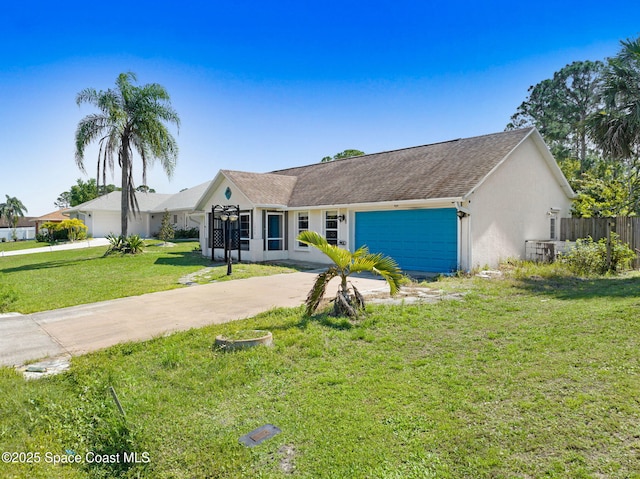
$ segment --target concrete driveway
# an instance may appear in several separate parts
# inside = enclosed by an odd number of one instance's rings
[[[30,254],[44,253],[56,251],[88,248],[108,245],[109,241],[105,238],[92,238],[90,239],[77,241],[75,242],[56,245],[52,245],[35,248],[30,248],[18,250],[6,251],[0,250],[0,257]]]
[[[144,340],[172,332],[247,318],[275,307],[290,307],[302,304],[318,272],[298,272],[271,276],[257,277],[196,286],[49,311],[20,316],[0,316],[0,365],[15,366],[46,357],[73,356],[104,348],[121,342]],[[387,283],[380,279],[353,277],[352,282],[361,291],[388,290]],[[327,287],[327,293],[332,296],[338,288],[338,277]]]

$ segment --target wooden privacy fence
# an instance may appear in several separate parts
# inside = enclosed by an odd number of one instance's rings
[[[560,239],[563,241],[574,241],[580,238],[585,238],[590,235],[595,242],[607,236],[609,231],[617,233],[621,241],[628,244],[636,253],[636,258],[632,265],[634,269],[640,269],[640,217],[618,217],[616,218],[561,218],[561,224]]]

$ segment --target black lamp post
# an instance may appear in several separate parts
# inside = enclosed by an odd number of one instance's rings
[[[240,209],[239,205],[216,205],[212,207],[210,232],[211,238],[212,255],[211,260],[215,261],[214,249],[217,247],[224,247],[224,261],[227,262],[227,275],[232,274],[232,257],[231,259],[232,239],[231,234],[233,230],[232,224],[239,220],[239,215]],[[240,241],[238,236],[237,240],[238,254],[238,259],[240,262]],[[217,219],[222,222],[222,228],[215,228]],[[219,242],[218,232],[222,232],[222,243]]]
[[[227,256],[227,275],[232,275],[232,261],[230,243],[231,243],[229,235],[230,237],[231,226],[227,225],[227,221],[232,223],[238,220],[238,211],[236,207],[230,206],[224,206],[220,218],[223,223],[224,233],[224,242],[225,256]]]

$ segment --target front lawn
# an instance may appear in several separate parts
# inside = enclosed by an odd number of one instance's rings
[[[0,242],[0,257],[2,252],[36,248],[49,246],[49,243],[38,242],[34,240],[27,240],[25,241],[12,241]]]
[[[11,307],[12,311],[28,313],[171,289],[183,286],[179,281],[182,277],[213,265],[211,261],[193,249],[199,244],[194,241],[176,242],[173,247],[163,247],[162,243],[152,242],[142,255],[122,256],[115,255],[103,257],[107,247],[101,247],[4,257],[0,257],[0,286],[5,282],[17,295],[18,300]],[[226,266],[219,264],[204,276],[199,278],[199,282],[227,280],[259,275],[265,275],[296,271],[292,268],[247,264],[234,265],[234,274],[229,278],[226,274]]]
[[[462,299],[422,305],[369,306],[369,318],[358,323],[327,317],[304,318],[302,308],[275,310],[248,320],[185,332],[146,342],[122,345],[74,359],[70,373],[27,383],[14,370],[0,369],[0,390],[5,391],[0,416],[0,446],[1,450],[78,455],[82,464],[58,466],[45,464],[0,464],[8,477],[282,478],[289,477],[312,478],[640,478],[640,313],[640,275],[582,280],[571,277],[519,276],[505,279],[453,278],[434,284],[448,291],[465,293]],[[228,353],[210,349],[216,335],[242,329],[270,329],[276,346]],[[253,448],[238,444],[239,437],[265,424],[275,424],[283,432]],[[110,464],[86,462],[97,454],[118,455],[121,461]],[[113,385],[127,415],[121,419],[107,388]],[[123,453],[138,453],[140,464],[123,463]]]

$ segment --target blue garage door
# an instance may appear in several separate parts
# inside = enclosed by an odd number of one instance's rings
[[[457,270],[457,214],[454,208],[440,209],[402,210],[365,212],[356,212],[355,237],[356,248],[366,244],[372,253],[383,253],[395,259],[403,270],[410,270],[441,273],[451,272]]]

